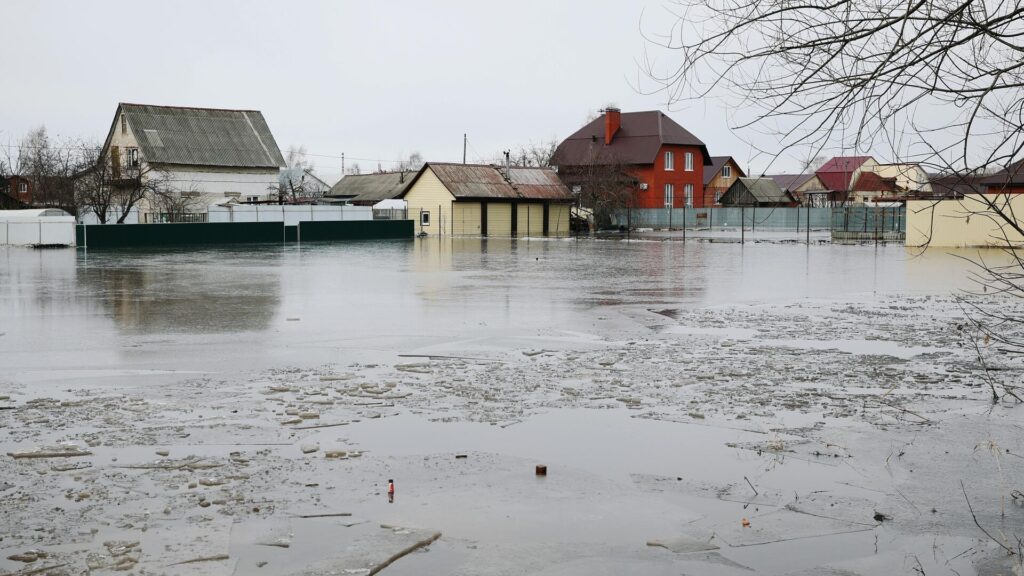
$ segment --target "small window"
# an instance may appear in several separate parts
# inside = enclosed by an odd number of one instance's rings
[[[693,156],[692,152],[685,152],[685,171],[694,171],[693,162]]]
[[[424,211],[420,213],[420,223],[421,227],[425,227],[430,225],[430,211]]]
[[[665,184],[664,189],[664,205],[667,207],[674,207],[674,184]]]
[[[666,151],[664,156],[665,160],[665,171],[674,171],[674,153],[671,151]]]
[[[27,193],[28,189],[27,183],[25,182],[19,182],[19,192],[23,194]]]
[[[731,176],[731,166],[725,164],[722,168],[722,177],[725,178],[730,178]]]
[[[255,203],[259,202],[259,196],[247,196],[246,198],[246,202],[251,203]]]
[[[685,202],[685,207],[693,207],[693,200],[694,186],[691,184],[687,184],[684,186]]]
[[[720,191],[716,191],[715,194],[715,202],[716,204],[720,203],[722,192]]]
[[[127,133],[127,127],[126,118],[122,113],[121,120],[121,131],[122,135],[126,135]]]
[[[125,148],[125,166],[129,168],[135,168],[139,167],[139,153],[138,148]]]

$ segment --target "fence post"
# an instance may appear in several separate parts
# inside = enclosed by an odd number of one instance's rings
[[[741,244],[745,243],[745,206],[741,206]]]

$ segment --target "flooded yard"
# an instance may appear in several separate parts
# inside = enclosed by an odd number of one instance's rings
[[[752,574],[1021,574],[1019,537],[1024,537],[1024,409],[1005,396],[993,404],[990,385],[1021,382],[1021,361],[982,343],[985,371],[966,329],[959,295],[971,288],[969,254],[909,251],[900,246],[838,246],[829,244],[684,242],[653,237],[629,240],[440,240],[288,246],[251,246],[193,251],[0,251],[0,494],[0,572],[183,574]],[[987,293],[980,301],[1019,315],[1021,303]]]

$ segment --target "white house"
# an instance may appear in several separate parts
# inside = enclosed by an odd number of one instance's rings
[[[280,169],[286,165],[279,148],[262,114],[258,111],[145,105],[120,103],[104,145],[104,158],[110,158],[114,178],[124,171],[163,179],[165,185],[183,196],[195,198],[194,203],[204,211],[206,206],[220,203],[228,199],[242,201],[264,199],[270,190],[276,190],[279,182]],[[161,221],[157,209],[151,202],[144,200],[139,204],[140,222]]]

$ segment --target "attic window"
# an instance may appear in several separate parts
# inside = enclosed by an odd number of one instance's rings
[[[143,130],[151,146],[156,147],[163,147],[162,141],[157,130],[153,129],[145,129]]]
[[[722,168],[722,177],[725,178],[730,178],[731,176],[731,166],[725,164]]]
[[[126,118],[122,113],[121,120],[121,131],[122,135],[128,134],[127,133],[127,127]]]

